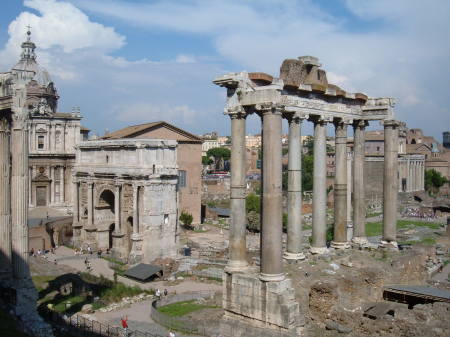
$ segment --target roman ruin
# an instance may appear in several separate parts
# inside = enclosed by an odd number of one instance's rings
[[[313,218],[311,254],[323,254],[327,252],[326,237],[326,123],[334,123],[336,132],[336,163],[337,191],[335,195],[335,235],[332,248],[347,248],[352,244],[359,246],[367,244],[365,229],[364,172],[364,131],[370,121],[380,121],[385,128],[384,211],[383,236],[380,246],[396,248],[396,221],[398,182],[397,174],[399,121],[394,120],[394,100],[390,98],[371,98],[361,93],[349,93],[335,85],[328,83],[326,73],[316,57],[304,56],[297,59],[286,59],[281,66],[279,79],[262,72],[252,73],[244,72],[227,74],[214,79],[214,84],[227,88],[227,101],[225,112],[231,119],[232,152],[231,165],[231,221],[228,265],[225,269],[223,299],[225,314],[222,321],[222,336],[271,336],[274,332],[281,336],[300,334],[303,323],[298,304],[295,300],[293,286],[283,271],[281,165],[281,127],[283,117],[289,122],[289,152],[293,151],[289,166],[288,198],[289,212],[287,245],[284,259],[302,259],[300,235],[301,229],[301,181],[299,177],[301,156],[300,131],[301,122],[314,122]],[[261,117],[262,125],[263,161],[260,263],[259,270],[249,266],[246,255],[245,206],[245,120],[252,113]],[[352,182],[353,190],[353,235],[349,243],[347,237],[347,211],[345,207],[350,192],[347,188],[347,166],[345,145],[348,126],[353,127],[355,147]]]
[[[111,250],[113,256],[132,263],[143,262],[148,263],[157,258],[165,257],[174,258],[177,252],[177,184],[178,180],[177,151],[177,142],[173,140],[141,139],[119,139],[115,140],[102,140],[82,142],[77,146],[77,161],[74,169],[73,188],[74,210],[73,214],[74,246],[85,249],[89,246],[94,250]]]
[[[34,65],[35,57],[34,51],[35,45],[30,39],[30,31],[26,42],[22,43],[22,54],[19,62],[9,73],[0,73],[0,165],[1,169],[0,180],[1,191],[0,200],[0,269],[0,281],[3,289],[13,289],[15,315],[20,318],[26,329],[36,336],[52,336],[52,330],[37,313],[36,308],[37,292],[32,282],[28,266],[28,216],[29,190],[29,158],[28,154],[29,130],[29,116],[31,101],[28,91],[31,83],[35,78],[36,74]]]

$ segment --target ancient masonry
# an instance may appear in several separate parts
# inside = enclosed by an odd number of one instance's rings
[[[173,140],[143,139],[119,139],[81,142],[77,147],[77,151],[73,187],[73,213],[74,245],[80,247],[105,250],[110,248],[115,257],[134,263],[142,261],[148,263],[159,257],[175,257],[177,246],[176,238],[177,224],[177,142]]]
[[[11,72],[0,74],[0,194],[0,284],[5,289],[12,289],[14,296],[13,302],[15,313],[20,319],[24,326],[33,336],[52,336],[52,330],[38,315],[36,309],[37,292],[32,282],[28,266],[28,212],[29,186],[28,127],[30,103],[27,95],[28,85],[37,75],[32,65],[35,61],[34,44],[30,40],[28,31],[28,40],[22,44],[22,52],[21,59]]]
[[[350,248],[347,238],[347,201],[347,172],[346,147],[347,129],[349,125],[354,128],[353,195],[353,230],[351,240],[356,246],[368,243],[365,232],[364,163],[364,132],[369,121],[381,121],[385,128],[384,203],[384,217],[382,246],[396,248],[396,218],[398,183],[397,173],[398,157],[398,133],[399,123],[393,119],[393,98],[370,98],[360,93],[348,93],[337,86],[328,83],[325,71],[321,69],[317,57],[305,56],[297,59],[287,59],[282,63],[279,79],[265,73],[232,73],[216,78],[214,84],[227,88],[227,104],[224,112],[231,117],[232,150],[231,159],[231,222],[228,266],[225,270],[223,303],[225,311],[221,334],[228,337],[251,336],[301,336],[303,322],[290,280],[284,276],[282,259],[303,259],[301,229],[301,127],[302,121],[311,121],[314,125],[313,221],[311,253],[320,254],[327,252],[326,238],[326,123],[334,123],[336,136],[335,230],[332,247],[338,249]],[[246,254],[245,179],[245,118],[252,113],[258,114],[262,121],[263,154],[261,262],[259,271],[248,265]],[[288,207],[288,231],[286,253],[282,254],[282,199],[281,158],[282,154],[281,133],[282,118],[288,119],[289,127]]]

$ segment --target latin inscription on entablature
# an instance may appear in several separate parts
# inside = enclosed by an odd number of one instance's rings
[[[295,98],[291,96],[282,96],[280,104],[293,108],[297,108],[302,110],[306,113],[316,114],[320,114],[320,112],[324,112],[330,114],[338,113],[339,115],[345,114],[357,117],[361,116],[361,109],[358,107],[347,106],[347,105],[340,103],[328,103],[323,101],[311,99],[303,99]]]

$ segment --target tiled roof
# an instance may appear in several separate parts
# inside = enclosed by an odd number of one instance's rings
[[[102,139],[114,139],[127,138],[142,132],[146,130],[155,128],[160,127],[166,127],[166,128],[183,135],[193,141],[203,142],[201,138],[188,132],[168,123],[163,121],[158,122],[154,122],[135,125],[129,126],[110,133],[102,137]]]

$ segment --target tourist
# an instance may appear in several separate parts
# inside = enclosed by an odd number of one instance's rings
[[[121,324],[124,331],[124,337],[127,337],[128,335],[128,327],[127,320],[128,320],[127,316],[125,316],[121,318]]]
[[[167,296],[168,294],[168,290],[166,289],[164,289],[164,296]]]
[[[174,332],[170,331],[168,337],[176,337]]]
[[[159,301],[161,297],[161,293],[159,289],[157,289],[155,293],[155,294],[158,299]]]
[[[102,252],[102,251],[100,248],[97,252],[97,257],[100,258],[101,258]]]
[[[92,254],[92,250],[90,246],[88,244],[87,250],[89,254]]]
[[[34,248],[31,248],[30,252],[30,256],[34,256],[33,257],[35,256]]]

